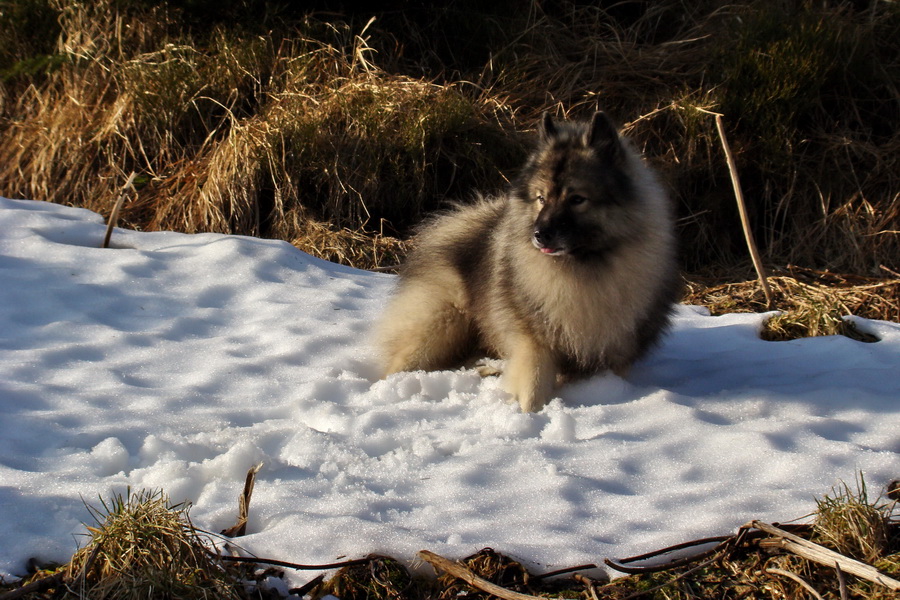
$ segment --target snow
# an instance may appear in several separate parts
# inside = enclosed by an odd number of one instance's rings
[[[862,471],[872,491],[900,475],[900,324],[856,319],[859,327],[883,339],[871,345],[836,336],[777,343],[762,341],[757,334],[766,315],[739,314],[711,317],[700,307],[680,306],[670,336],[624,380],[608,374],[568,386],[539,414],[522,414],[499,391],[496,378],[481,379],[473,370],[403,373],[378,381],[369,331],[392,288],[394,276],[357,271],[313,258],[282,242],[235,236],[115,230],[111,249],[99,249],[105,228],[99,214],[42,202],[0,199],[0,553],[0,576],[23,576],[28,557],[65,562],[80,542],[91,505],[127,489],[163,489],[174,502],[189,501],[194,525],[214,532],[233,525],[246,471],[263,462],[251,503],[248,533],[238,544],[259,556],[304,563],[321,563],[378,552],[411,561],[422,548],[456,559],[490,545],[540,571],[638,554],[696,538],[726,534],[751,519],[787,520],[811,513],[816,498]]]

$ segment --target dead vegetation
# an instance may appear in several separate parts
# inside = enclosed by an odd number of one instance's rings
[[[874,342],[877,338],[859,330],[847,316],[851,315],[894,322],[900,321],[900,277],[880,278],[837,274],[793,267],[768,279],[773,290],[774,308],[780,312],[767,320],[762,335],[765,340],[778,341],[825,335],[845,335],[859,341]],[[688,283],[685,303],[707,306],[713,316],[735,312],[763,312],[769,309],[758,280],[750,280],[739,282],[716,283],[712,280],[696,280]]]
[[[409,226],[447,195],[462,195],[463,190],[502,183],[501,168],[510,166],[521,150],[504,130],[506,108],[480,93],[464,94],[459,84],[440,85],[384,71],[375,64],[366,29],[354,33],[347,24],[329,24],[308,20],[295,24],[292,37],[242,36],[218,27],[200,41],[177,29],[176,15],[159,7],[145,15],[119,12],[109,0],[92,3],[56,0],[50,5],[59,11],[58,67],[32,81],[15,76],[5,83],[1,180],[4,195],[79,205],[107,215],[129,172],[136,172],[137,198],[123,208],[122,223],[140,229],[238,233],[298,241],[320,255],[365,267],[377,266],[392,243],[384,243],[382,231]],[[336,239],[331,244],[321,244],[329,229]]]
[[[69,563],[53,570],[52,574],[38,571],[33,581],[18,589],[0,596],[4,598],[24,597],[29,598],[57,597],[111,599],[182,598],[189,599],[214,597],[228,599],[242,598],[239,574],[224,567],[209,553],[209,537],[197,531],[190,522],[187,505],[172,505],[161,491],[146,491],[117,495],[107,501],[102,500],[99,508],[87,507],[96,523],[86,526],[89,541],[75,553]]]
[[[664,176],[678,205],[682,258],[687,273],[712,272],[730,285],[691,293],[714,302],[744,310],[759,306],[751,293],[741,289],[738,265],[747,255],[720,137],[726,129],[753,234],[767,266],[793,265],[830,274],[816,282],[776,275],[776,309],[799,315],[830,314],[818,322],[771,320],[775,338],[840,329],[844,314],[896,320],[896,279],[875,280],[900,270],[900,37],[900,3],[883,1],[770,3],[673,0],[603,4],[576,2],[486,5],[472,0],[416,11],[371,11],[349,4],[339,13],[318,13],[251,0],[221,2],[222,20],[211,20],[195,2],[126,0],[25,0],[1,11],[0,22],[9,33],[0,43],[0,194],[82,206],[108,216],[132,172],[134,192],[122,208],[120,222],[135,229],[235,233],[284,239],[317,256],[362,268],[390,268],[402,260],[407,235],[423,216],[447,202],[498,189],[513,175],[527,148],[522,137],[543,110],[579,117],[599,105],[620,119],[626,132]],[[833,273],[852,273],[869,279],[854,290],[827,282]],[[828,306],[828,310],[793,311],[798,304]]]
[[[96,523],[87,527],[89,539],[67,565],[36,572],[29,581],[3,586],[0,600],[31,599],[106,598],[277,598],[262,582],[269,577],[283,577],[282,568],[321,571],[304,586],[290,591],[291,596],[320,599],[330,594],[344,600],[530,600],[534,598],[564,598],[590,600],[662,599],[671,600],[750,600],[823,598],[889,600],[900,591],[900,523],[897,516],[897,481],[890,485],[885,496],[871,500],[861,473],[853,487],[844,483],[817,502],[817,508],[810,524],[774,525],[754,520],[730,535],[687,543],[636,557],[605,561],[611,568],[628,574],[611,580],[594,565],[582,565],[549,573],[534,574],[514,559],[488,548],[458,562],[422,550],[418,559],[433,566],[439,577],[429,578],[393,558],[375,555],[330,565],[298,565],[277,560],[225,554],[215,548],[214,537],[193,528],[185,505],[172,506],[162,492],[140,492],[116,497],[91,511]],[[241,507],[250,507],[246,486]],[[324,572],[336,569],[326,581]]]

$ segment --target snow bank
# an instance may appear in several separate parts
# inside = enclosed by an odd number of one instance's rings
[[[765,315],[709,316],[699,307],[680,306],[672,334],[624,380],[609,375],[569,386],[539,414],[524,415],[506,401],[493,378],[481,379],[472,371],[400,374],[378,381],[367,334],[394,282],[391,276],[358,271],[312,258],[283,242],[209,234],[114,232],[112,249],[99,249],[105,227],[96,213],[46,203],[0,199],[0,540],[0,575],[22,575],[28,558],[67,561],[90,516],[84,505],[128,488],[163,488],[174,501],[190,500],[195,525],[215,532],[234,524],[245,472],[261,461],[244,547],[258,555],[311,564],[379,552],[410,560],[420,548],[459,558],[488,545],[545,570],[647,551],[697,537],[727,533],[752,518],[784,520],[810,513],[816,497],[862,470],[874,490],[900,471],[900,325],[860,320],[861,326],[883,338],[873,345],[838,337],[771,343],[756,335]]]

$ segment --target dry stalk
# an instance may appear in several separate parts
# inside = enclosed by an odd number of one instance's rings
[[[754,521],[749,525],[774,537],[764,541],[763,545],[781,548],[813,562],[832,568],[836,565],[845,572],[881,585],[896,591],[900,590],[900,582],[882,573],[870,565],[845,556],[802,538],[782,529],[760,521]]]
[[[835,567],[838,579],[839,585],[839,589],[841,597],[841,600],[849,600],[849,590],[848,592],[846,577],[843,571],[840,567],[840,564],[836,562]]]
[[[736,165],[724,128],[723,114],[694,106],[694,110],[714,116],[717,130],[724,151],[741,220],[742,228],[752,261],[765,296],[768,310],[774,307],[774,298],[768,282],[768,278],[750,227],[749,219]]]
[[[799,576],[789,571],[777,568],[767,568],[765,571],[766,573],[779,575],[790,579],[795,582],[806,590],[817,600],[824,600],[824,597],[809,583]]]
[[[734,159],[724,130],[723,115],[716,113],[715,118],[717,128],[725,153],[737,203],[739,209],[743,230],[753,263],[767,300],[768,307],[772,308],[774,301],[765,270],[762,264],[761,258],[750,228],[749,219]]]
[[[126,193],[129,188],[134,189],[133,182],[136,176],[136,172],[132,171],[123,188],[114,206],[109,218],[102,246],[104,249],[109,247],[110,240],[113,229],[116,227],[121,209],[126,198]]]
[[[442,570],[485,592],[506,600],[536,600],[540,597],[512,591],[492,583],[479,577],[463,566],[431,552],[423,549],[418,554],[419,558],[427,562],[437,569]]]
[[[249,506],[255,484],[256,476],[259,471],[262,467],[264,463],[259,463],[248,470],[243,491],[239,499],[239,512],[238,519],[235,525],[221,532],[224,535],[228,537],[239,537],[244,535],[249,518]]]

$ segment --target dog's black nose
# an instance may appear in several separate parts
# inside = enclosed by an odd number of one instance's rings
[[[535,228],[533,234],[534,239],[539,245],[544,245],[547,239],[545,233],[539,228]]]

